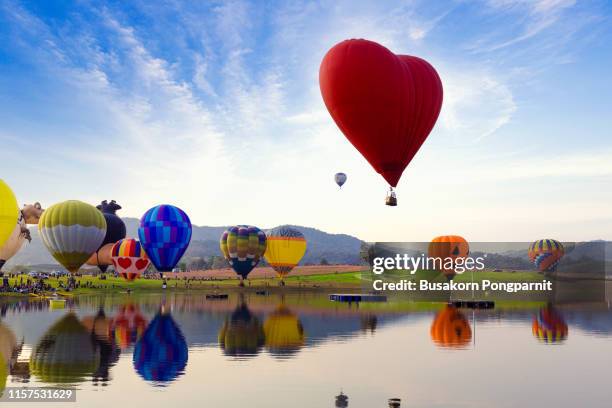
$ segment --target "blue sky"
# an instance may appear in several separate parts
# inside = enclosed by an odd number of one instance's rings
[[[263,227],[289,223],[354,234],[366,240],[393,241],[426,240],[437,234],[458,233],[472,240],[530,240],[544,236],[568,240],[612,238],[612,144],[609,131],[612,108],[612,58],[611,5],[603,1],[534,0],[366,2],[356,1],[203,2],[179,1],[6,1],[0,4],[0,139],[3,153],[0,174],[14,189],[20,202],[40,201],[46,206],[72,197],[93,203],[113,198],[123,205],[122,216],[138,216],[157,203],[173,203],[185,209],[198,225],[254,224]],[[340,133],[324,108],[318,86],[318,68],[325,51],[345,38],[367,38],[379,42],[396,52],[420,56],[432,62],[442,77],[445,95],[441,117],[426,143],[405,172],[398,189],[399,208],[383,206],[386,185]],[[340,193],[333,182],[334,172],[345,171],[350,178]]]

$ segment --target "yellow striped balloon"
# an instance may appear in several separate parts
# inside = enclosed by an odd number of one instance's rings
[[[70,200],[50,206],[43,214],[38,225],[40,235],[44,244],[53,257],[70,272],[75,273],[100,246],[104,239],[107,227],[105,219],[101,212],[91,205],[77,200]]]
[[[285,226],[281,226],[273,229],[266,233],[267,239],[267,247],[264,256],[267,261],[281,279],[285,277],[300,261],[306,252],[307,244],[305,237],[301,232],[293,228]]]
[[[0,246],[4,245],[12,233],[18,220],[19,208],[14,194],[8,185],[0,178]]]

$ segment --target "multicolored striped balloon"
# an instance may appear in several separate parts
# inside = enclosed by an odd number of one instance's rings
[[[301,232],[293,228],[286,226],[280,226],[266,232],[267,241],[267,248],[264,256],[266,260],[277,273],[281,279],[289,273],[300,261],[306,252],[307,244],[305,237]]]
[[[220,245],[221,251],[226,259],[237,274],[245,279],[251,271],[259,262],[266,250],[267,243],[266,234],[258,228],[254,226],[239,225],[228,228],[222,235],[220,241]]]
[[[553,239],[541,239],[531,244],[528,251],[529,258],[540,272],[552,272],[556,271],[559,262],[565,253],[565,249],[561,243]]]
[[[171,205],[164,204],[149,209],[143,216],[140,221],[139,238],[150,260],[159,272],[170,272],[176,266],[188,247],[192,236],[192,226],[189,218],[186,213],[179,208]]]
[[[70,272],[75,273],[100,246],[104,239],[107,227],[104,217],[100,211],[91,205],[77,200],[69,200],[52,206],[42,213],[38,226],[40,235],[44,244],[53,257]]]
[[[131,238],[128,238],[117,241],[113,246],[111,250],[111,258],[116,271],[125,279],[129,281],[132,281],[139,277],[146,269],[149,266],[150,262],[140,242]]]

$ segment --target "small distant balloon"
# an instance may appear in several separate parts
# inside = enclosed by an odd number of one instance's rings
[[[347,180],[347,176],[345,173],[339,172],[340,173],[336,173],[334,177],[336,183],[340,188],[345,184]]]
[[[149,209],[142,217],[140,223],[140,227],[138,231],[140,240],[150,260],[159,272],[170,272],[177,264],[189,246],[192,234],[192,225],[189,218],[185,212],[179,208],[171,205],[164,204]]]
[[[553,239],[542,239],[536,241],[530,245],[528,252],[529,258],[540,272],[555,272],[559,263],[559,262],[565,253],[565,248],[560,242]]]

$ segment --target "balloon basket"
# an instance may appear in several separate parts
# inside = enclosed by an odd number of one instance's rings
[[[385,204],[388,206],[397,206],[397,198],[395,193],[392,187],[390,187],[389,191],[386,197]]]

